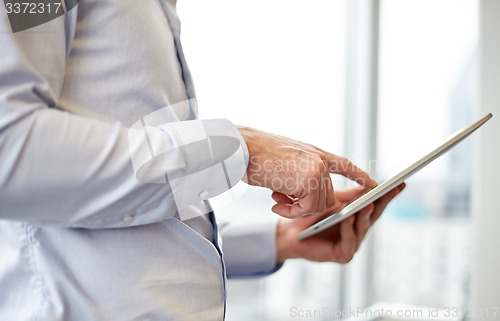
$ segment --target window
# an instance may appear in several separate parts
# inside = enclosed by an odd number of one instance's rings
[[[378,170],[381,176],[386,176],[428,152],[453,132],[471,123],[475,118],[476,97],[477,47],[478,35],[477,0],[441,0],[437,1],[421,0],[383,0],[381,4],[379,90]],[[407,189],[385,214],[376,231],[373,295],[375,301],[390,301],[432,306],[457,307],[467,304],[468,296],[471,234],[470,213],[470,198],[472,150],[473,136],[409,180]]]

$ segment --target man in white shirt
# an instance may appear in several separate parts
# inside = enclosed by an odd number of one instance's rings
[[[307,144],[245,127],[236,127],[226,120],[198,120],[193,87],[179,40],[180,28],[173,0],[90,0],[81,2],[65,1],[66,13],[33,27],[15,32],[7,2],[0,14],[0,320],[222,320],[225,313],[225,277],[272,274],[288,258],[300,257],[317,261],[347,262],[351,259],[371,224],[380,216],[387,203],[401,190],[402,186],[329,231],[301,242],[295,240],[298,232],[376,184],[371,178],[348,161]],[[277,222],[258,222],[248,225],[223,224],[218,227],[207,199],[233,186],[242,178],[249,184],[272,188],[275,204],[273,211],[288,218],[311,217]],[[329,172],[341,174],[360,182],[366,188],[334,192]]]

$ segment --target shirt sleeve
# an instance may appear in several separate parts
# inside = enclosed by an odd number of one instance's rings
[[[269,219],[252,222],[219,222],[219,229],[222,239],[222,249],[228,278],[249,278],[260,277],[272,274],[281,268],[282,264],[277,264],[276,247],[276,231],[278,219]]]
[[[0,218],[69,227],[102,228],[114,228],[145,224],[169,219],[185,207],[214,196],[234,185],[244,175],[248,158],[245,142],[235,127],[228,120],[195,120],[163,124],[144,117],[130,128],[126,128],[119,123],[111,123],[83,117],[65,112],[58,107],[58,99],[64,79],[65,63],[70,51],[76,25],[77,13],[76,7],[65,15],[28,30],[12,33],[5,10],[0,10],[0,45],[2,53],[0,67]]]

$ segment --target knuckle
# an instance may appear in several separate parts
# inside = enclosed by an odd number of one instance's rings
[[[328,159],[326,155],[322,152],[321,151],[318,155],[318,156],[322,163],[324,163],[324,164],[328,162]]]
[[[319,180],[325,177],[325,173],[328,169],[328,168],[327,164],[318,157],[316,155],[310,162],[310,166],[308,172],[308,178],[316,180]]]
[[[313,160],[312,159],[314,166],[315,164],[315,168],[317,168],[320,170],[324,170],[326,163],[327,165],[327,160],[325,155],[323,153],[319,153],[319,154],[314,155]]]

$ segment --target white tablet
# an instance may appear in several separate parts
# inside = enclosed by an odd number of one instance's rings
[[[298,235],[298,239],[303,239],[320,232],[340,222],[350,216],[356,213],[363,208],[372,203],[393,189],[415,173],[449,150],[481,126],[491,118],[493,114],[489,113],[469,126],[458,132],[435,149],[408,167],[391,178],[385,181],[360,197],[348,205],[339,212],[331,215],[311,226],[303,231]]]

